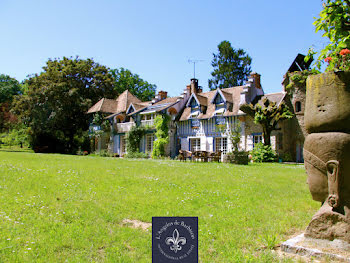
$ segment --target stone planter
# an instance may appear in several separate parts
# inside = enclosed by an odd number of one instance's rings
[[[350,72],[345,72],[342,71],[338,72],[331,72],[315,75],[310,75],[307,80],[306,100],[305,111],[305,124],[306,128],[309,133],[334,131],[339,132],[345,132],[350,133]]]

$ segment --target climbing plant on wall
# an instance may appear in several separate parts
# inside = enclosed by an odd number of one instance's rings
[[[104,119],[103,114],[98,112],[94,114],[93,119],[91,123],[92,125],[99,126],[100,128],[100,130],[94,132],[94,135],[98,135],[104,132],[109,132],[110,130],[110,125],[108,120]]]
[[[126,139],[126,146],[128,153],[134,153],[139,152],[140,141],[143,136],[145,135],[146,131],[145,127],[141,126],[133,126],[127,134]]]
[[[164,156],[165,156],[165,146],[169,141],[168,130],[168,126],[170,119],[169,115],[164,114],[162,115],[158,115],[155,119],[155,124],[156,130],[155,137],[156,135],[156,140],[153,145],[152,158],[158,158]]]

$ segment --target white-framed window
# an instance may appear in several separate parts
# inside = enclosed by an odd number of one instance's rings
[[[191,112],[190,117],[191,118],[197,118],[200,112],[199,111],[198,109],[197,111]]]
[[[142,116],[142,120],[153,120],[155,118],[155,114],[151,113],[153,114],[145,114]]]
[[[225,110],[225,108],[223,107],[219,108],[217,108],[214,113],[214,116],[222,116],[224,114]]]
[[[227,138],[223,137],[218,137],[216,138],[215,139],[215,150],[216,152],[221,151],[223,155],[227,153]]]
[[[199,151],[200,149],[200,138],[191,138],[190,141],[190,148],[192,152]]]
[[[192,98],[192,100],[190,104],[191,110],[191,112],[198,110],[199,110],[199,106],[194,98]]]
[[[146,137],[146,152],[152,152],[153,150],[153,145],[155,138],[154,134],[147,134]]]
[[[125,136],[121,136],[120,139],[120,153],[122,154],[126,153],[126,138]]]
[[[254,146],[259,143],[262,143],[263,142],[263,138],[262,134],[253,134],[253,144]]]

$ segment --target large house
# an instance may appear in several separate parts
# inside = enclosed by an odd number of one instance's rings
[[[126,90],[116,100],[102,99],[89,109],[88,113],[103,112],[111,124],[110,139],[101,137],[98,145],[98,149],[106,147],[115,154],[122,156],[126,153],[126,133],[135,125],[146,126],[147,132],[141,139],[140,152],[152,153],[155,136],[154,120],[157,114],[168,114],[171,118],[169,125],[169,143],[166,150],[167,155],[173,158],[178,155],[179,149],[194,151],[198,150],[213,151],[221,151],[223,155],[232,150],[232,145],[227,132],[230,128],[239,122],[242,130],[241,135],[240,149],[247,151],[252,150],[256,144],[263,141],[262,130],[261,126],[254,123],[253,119],[239,109],[240,105],[247,103],[260,103],[265,97],[278,104],[284,101],[294,112],[298,111],[294,119],[280,122],[277,130],[272,132],[271,137],[272,146],[280,156],[289,156],[291,160],[303,161],[302,154],[303,136],[299,135],[303,123],[303,101],[294,101],[301,96],[295,96],[284,91],[265,95],[260,82],[260,75],[252,72],[245,85],[205,92],[198,85],[198,79],[191,79],[191,83],[186,87],[181,95],[177,97],[167,97],[167,92],[161,90],[152,101],[142,102]],[[297,88],[295,93],[299,92]]]

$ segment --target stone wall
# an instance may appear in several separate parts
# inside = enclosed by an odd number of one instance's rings
[[[292,72],[294,73],[289,73],[284,76],[283,84],[284,90],[287,94],[285,98],[285,102],[289,107],[292,113],[295,115],[292,120],[284,121],[282,125],[282,129],[284,140],[283,146],[284,148],[283,152],[291,155],[293,161],[303,162],[303,157],[302,153],[303,149],[303,146],[307,132],[305,128],[304,119],[304,115],[306,96],[306,77],[300,72]],[[292,77],[299,74],[301,81],[292,81]]]
[[[251,151],[253,148],[253,141],[252,134],[257,133],[263,133],[263,130],[260,124],[255,124],[253,118],[246,116],[245,120],[244,129],[245,127],[244,136],[244,147],[246,151]],[[281,150],[280,150],[278,138],[280,131],[273,131],[271,134],[271,145],[274,150],[279,154],[280,154]]]

